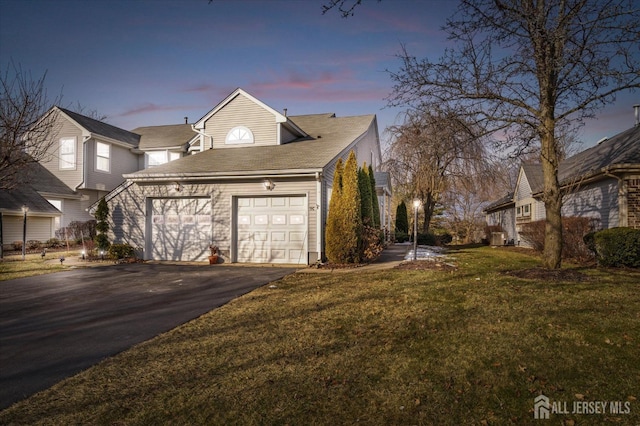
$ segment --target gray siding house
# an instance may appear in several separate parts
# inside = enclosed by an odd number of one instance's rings
[[[106,196],[111,213],[113,240],[135,246],[145,259],[188,261],[206,261],[210,245],[218,246],[226,262],[308,264],[321,260],[324,249],[324,228],[333,181],[333,171],[338,158],[345,159],[353,149],[361,166],[364,161],[376,168],[380,165],[381,155],[376,117],[372,115],[339,118],[330,113],[310,115],[287,116],[271,108],[241,89],[237,89],[193,125],[196,141],[188,141],[184,138],[177,141],[195,147],[197,153],[123,176],[127,180]]]
[[[640,229],[640,125],[635,126],[565,160],[559,166],[558,176],[563,192],[562,216],[573,216],[594,218],[601,229],[617,227],[628,227]],[[487,225],[501,225],[506,234],[517,243],[522,240],[519,236],[522,224],[544,219],[545,213],[542,197],[543,184],[541,165],[534,163],[526,163],[521,166],[514,193],[489,205],[485,210]]]

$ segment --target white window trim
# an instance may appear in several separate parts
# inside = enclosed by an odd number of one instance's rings
[[[254,136],[250,129],[244,126],[236,126],[229,131],[225,139],[225,144],[231,145],[238,144],[254,144]],[[234,134],[239,132],[242,134],[243,131],[246,136],[241,139],[237,139]]]
[[[64,137],[60,138],[59,145],[59,170],[76,170],[77,142],[75,137]],[[73,157],[72,161],[69,161],[63,158],[62,148],[64,143],[65,144],[71,141],[73,148],[73,152],[71,153],[63,154],[66,156],[72,155]]]
[[[111,144],[106,143],[97,141],[96,140],[95,170],[99,172],[107,173],[111,173]],[[99,156],[99,145],[103,145],[107,148],[108,152],[108,156]],[[105,169],[99,167],[99,159],[101,158],[107,160],[107,168]]]

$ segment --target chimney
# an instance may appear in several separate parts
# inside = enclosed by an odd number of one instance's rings
[[[635,117],[635,126],[639,126],[640,124],[640,104],[633,105]]]
[[[185,123],[186,124],[188,124],[188,117],[184,117]]]
[[[285,108],[283,109],[284,115],[286,118],[287,116],[287,108]]]

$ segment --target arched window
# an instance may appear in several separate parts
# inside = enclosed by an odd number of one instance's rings
[[[228,133],[226,137],[225,144],[250,144],[254,143],[254,138],[252,132],[247,128],[243,126],[238,126],[231,129]]]

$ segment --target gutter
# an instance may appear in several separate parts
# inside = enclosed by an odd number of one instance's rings
[[[288,170],[283,173],[266,171],[248,171],[226,172],[212,172],[206,173],[196,172],[186,173],[164,174],[147,174],[143,175],[137,174],[125,174],[122,178],[135,182],[162,182],[176,180],[204,181],[214,179],[223,180],[245,178],[258,178],[275,177],[282,178],[305,177],[314,177],[317,173],[321,173],[323,169],[312,169],[310,170]]]
[[[194,124],[191,124],[191,129],[198,134],[203,137],[200,149],[201,152],[204,151],[204,142],[207,137],[209,137],[210,141],[210,146],[209,150],[213,148],[213,137],[211,136],[206,135],[203,130],[197,129]]]

